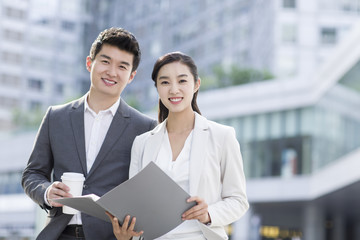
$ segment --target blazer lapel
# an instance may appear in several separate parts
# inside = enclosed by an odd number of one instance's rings
[[[196,113],[195,114],[195,123],[192,142],[190,157],[190,175],[189,173],[190,190],[189,194],[192,196],[196,195],[199,184],[201,174],[202,174],[205,159],[204,155],[206,151],[207,142],[209,137],[207,119]]]
[[[70,113],[71,122],[77,149],[78,154],[81,164],[84,176],[88,175],[87,174],[86,160],[85,143],[84,122],[84,103],[85,97],[74,103],[73,108],[75,110]]]
[[[156,159],[160,149],[163,138],[165,134],[166,123],[166,119],[150,132],[150,136],[145,144],[144,148],[142,164],[141,169],[145,167],[146,165],[152,161],[155,162]]]
[[[121,98],[119,107],[115,115],[114,116],[106,135],[106,136],[93,165],[90,170],[88,176],[90,176],[100,164],[113,147],[114,145],[121,136],[128,125],[130,120],[130,114],[128,105],[127,105]]]

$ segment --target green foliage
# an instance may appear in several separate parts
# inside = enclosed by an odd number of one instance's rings
[[[265,70],[263,71],[258,70],[249,68],[240,68],[236,65],[232,65],[228,71],[224,70],[226,69],[220,65],[215,65],[211,75],[206,75],[201,77],[202,81],[202,84],[201,88],[204,89],[221,88],[231,86],[244,84],[261,81],[268,80],[274,78],[274,77],[270,72]]]
[[[13,112],[13,122],[17,127],[26,128],[35,128],[39,126],[42,120],[44,113],[44,111],[38,108],[32,111],[23,111],[19,109],[15,109]]]
[[[136,109],[141,110],[142,110],[141,107],[141,105],[136,97],[136,95],[129,95],[126,97],[126,101],[128,105]]]

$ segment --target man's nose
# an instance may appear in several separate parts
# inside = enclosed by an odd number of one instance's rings
[[[107,71],[107,74],[112,77],[115,77],[117,74],[116,70],[116,66],[110,65]]]

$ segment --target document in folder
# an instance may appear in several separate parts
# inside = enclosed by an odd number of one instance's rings
[[[190,196],[175,182],[154,163],[150,162],[145,168],[132,178],[122,183],[105,194],[101,197],[92,194],[78,197],[54,199],[51,200],[76,209],[82,212],[99,218],[105,221],[111,222],[105,212],[107,211],[118,218],[121,224],[126,215],[136,217],[135,231],[144,230],[143,236],[145,240],[151,240],[161,236],[168,232],[182,223],[181,215],[187,210],[194,206],[195,202],[187,203],[186,201]]]

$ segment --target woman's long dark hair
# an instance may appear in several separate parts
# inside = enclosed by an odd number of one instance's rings
[[[155,62],[152,73],[152,79],[155,83],[155,86],[157,86],[157,78],[159,70],[165,65],[171,63],[175,62],[179,62],[188,66],[190,71],[194,78],[194,82],[198,81],[198,76],[197,67],[191,57],[184,54],[180,52],[171,52],[173,53],[168,53],[162,56]],[[159,123],[163,122],[168,116],[169,111],[161,101],[161,99],[159,99],[159,103],[158,118]],[[193,94],[193,98],[191,104],[193,111],[194,111],[201,115],[201,113],[198,107],[197,103],[197,99],[198,91],[197,91]]]

